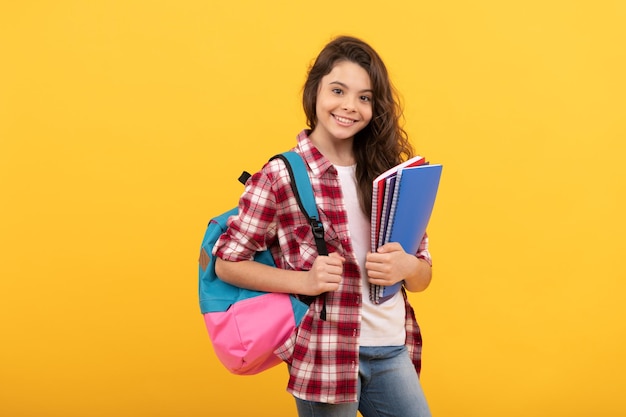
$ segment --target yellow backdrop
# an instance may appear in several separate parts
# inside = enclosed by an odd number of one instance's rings
[[[624,387],[626,339],[625,291],[626,133],[626,7],[624,2],[607,0],[445,1],[363,1],[359,3],[276,1],[25,0],[1,3],[0,17],[0,416],[132,416],[294,416],[293,400],[285,391],[286,370],[282,367],[254,377],[230,376],[214,358],[197,305],[197,254],[208,217],[232,206],[242,189],[235,180],[242,169],[257,170],[268,157],[292,146],[304,122],[299,99],[307,65],[333,35],[352,34],[368,40],[383,56],[406,105],[406,127],[419,153],[446,167],[429,231],[435,264],[431,289],[411,296],[425,337],[423,383],[435,416],[616,416],[626,414]]]

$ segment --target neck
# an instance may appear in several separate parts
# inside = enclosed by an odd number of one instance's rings
[[[308,136],[312,142],[316,147],[333,165],[342,166],[350,166],[356,163],[352,147],[353,139],[346,139],[338,141],[325,141],[321,140],[313,133]]]

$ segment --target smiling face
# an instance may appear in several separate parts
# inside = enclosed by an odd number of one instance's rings
[[[331,71],[321,79],[318,89],[316,104],[316,123],[313,135],[318,140],[326,142],[332,142],[352,140],[355,134],[367,126],[372,117],[372,101],[373,95],[370,78],[366,70],[356,63],[348,61],[341,61],[334,65]]]

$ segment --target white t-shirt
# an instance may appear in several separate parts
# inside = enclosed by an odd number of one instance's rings
[[[357,192],[355,172],[356,166],[335,166],[338,173],[343,195],[343,199],[347,213],[350,238],[361,273],[362,299],[363,301],[361,331],[359,342],[360,346],[400,346],[405,344],[406,335],[405,324],[405,304],[401,292],[396,293],[392,298],[379,305],[373,304],[369,298],[369,286],[365,264],[366,255],[370,249],[370,220],[363,212],[360,207]]]

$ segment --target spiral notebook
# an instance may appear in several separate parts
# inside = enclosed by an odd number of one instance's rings
[[[381,199],[375,213],[373,207],[371,220],[372,234],[372,252],[380,246],[389,242],[399,242],[407,253],[417,253],[433,210],[442,171],[442,165],[438,164],[432,165],[422,161],[418,166],[406,166],[398,168],[396,172],[389,173],[384,182],[384,186],[375,187],[374,204]],[[377,305],[389,299],[401,289],[402,282],[386,287],[374,285],[370,285],[370,299]],[[383,196],[376,195],[384,188]]]
[[[373,182],[373,191],[372,210],[371,247],[374,252],[380,244],[379,240],[381,221],[384,204],[385,193],[389,194],[388,182],[391,178],[395,178],[399,169],[412,166],[418,166],[426,163],[425,157],[420,156],[416,156],[380,174]]]

